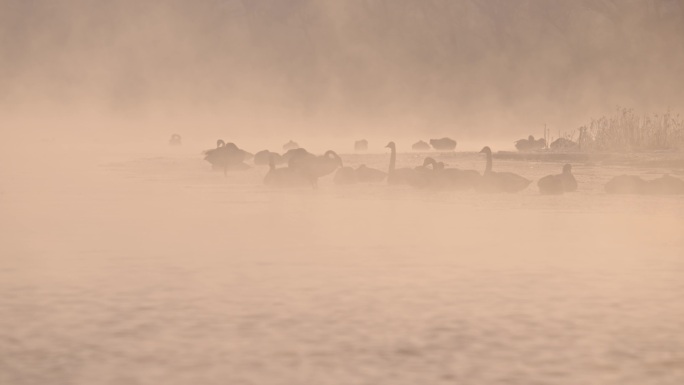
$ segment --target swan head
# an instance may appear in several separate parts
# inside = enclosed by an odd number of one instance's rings
[[[394,142],[392,141],[391,141],[384,147],[392,149],[396,149],[396,146]]]
[[[224,140],[220,139],[218,140],[217,141],[217,148],[225,146],[225,144]]]
[[[424,159],[423,166],[432,165],[435,167],[437,166],[437,162],[431,157],[427,157]]]
[[[563,173],[566,174],[570,174],[572,170],[572,165],[570,164],[565,164],[563,167]]]
[[[324,155],[328,158],[333,160],[334,161],[341,167],[343,166],[343,163],[341,158],[336,152],[332,150],[328,150]]]
[[[486,146],[484,147],[483,147],[481,151],[479,153],[491,154],[492,152],[490,148],[491,147]]]

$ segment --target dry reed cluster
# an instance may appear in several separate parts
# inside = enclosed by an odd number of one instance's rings
[[[661,115],[656,114],[652,116],[645,115],[641,116],[636,114],[633,109],[618,109],[613,116],[604,116],[593,120],[586,126],[579,127],[579,138],[580,150],[584,152],[642,152],[664,150],[684,150],[684,120],[678,115],[674,115],[669,111]]]

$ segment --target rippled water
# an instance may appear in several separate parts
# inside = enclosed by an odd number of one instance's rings
[[[26,163],[14,156],[3,159],[0,189],[0,384],[523,384],[683,384],[684,373],[684,197],[608,196],[601,188],[612,176],[627,172],[655,177],[666,170],[577,163],[574,168],[580,191],[562,196],[539,196],[534,184],[518,195],[419,191],[383,185],[334,186],[328,176],[317,189],[273,190],[262,185],[263,167],[224,176],[210,171],[196,151],[164,149],[151,153],[52,153],[46,161]],[[560,169],[560,164],[495,161],[495,169],[516,172],[534,179]],[[482,169],[485,161],[475,153],[440,156],[452,166]],[[386,167],[388,154],[342,156],[347,164]],[[417,155],[400,155],[399,165],[415,165],[422,159]]]

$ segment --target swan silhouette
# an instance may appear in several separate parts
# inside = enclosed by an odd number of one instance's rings
[[[275,161],[276,157],[272,156],[269,162],[269,170],[264,179],[264,184],[269,186],[280,187],[291,187],[310,186],[314,188],[317,188],[316,178],[306,174],[300,170],[294,169],[290,167],[276,168]]]
[[[354,147],[355,151],[358,152],[363,152],[368,150],[368,141],[364,139],[363,139],[355,142]]]
[[[432,171],[430,174],[429,187],[436,189],[450,189],[461,190],[475,187],[478,183],[481,176],[476,170],[463,170],[456,168],[445,168],[445,164],[442,162],[438,162],[430,157],[425,157],[423,165],[425,167],[431,166]]]
[[[268,150],[263,150],[256,153],[253,158],[254,165],[269,165],[272,156],[273,157],[276,165],[283,163],[282,156],[276,152],[272,152]]]
[[[531,181],[517,174],[509,172],[496,172],[492,171],[492,154],[491,150],[487,145],[479,152],[486,154],[487,160],[485,171],[478,185],[478,190],[484,192],[505,192],[512,193],[524,190],[531,182]]]
[[[355,170],[351,167],[342,167],[338,169],[333,178],[333,182],[336,184],[341,185],[355,184],[359,182]]]
[[[607,193],[614,194],[644,194],[646,191],[646,183],[643,179],[638,176],[630,175],[620,175],[611,179],[604,187]]]
[[[521,139],[516,141],[515,144],[516,149],[521,152],[540,150],[546,148],[546,142],[544,138],[542,138],[535,140],[534,136],[530,135],[527,139]]]
[[[454,140],[450,138],[446,137],[439,139],[430,139],[430,144],[435,150],[440,151],[452,151],[456,148],[457,142]]]
[[[223,170],[225,176],[228,170],[245,170],[251,167],[244,163],[244,160],[248,158],[250,154],[243,150],[238,148],[234,143],[226,143],[220,139],[217,142],[217,148],[205,151],[205,155],[204,160],[208,161],[212,165],[212,169],[217,170]]]
[[[421,140],[417,142],[412,145],[412,150],[417,151],[426,151],[430,150],[430,145],[426,142]]]
[[[323,177],[335,171],[337,168],[342,167],[342,160],[337,153],[331,150],[326,151],[324,155],[316,156],[310,153],[306,152],[306,150],[301,151],[292,155],[288,161],[288,166],[292,168],[298,169],[317,178]]]
[[[577,183],[572,173],[572,166],[566,163],[563,167],[563,172],[560,174],[552,175],[548,175],[540,179],[537,184],[541,194],[547,195],[562,194],[566,192],[577,191]]]
[[[182,144],[181,136],[178,134],[173,134],[169,142],[170,145],[177,146]]]
[[[364,163],[363,165],[358,166],[355,172],[357,180],[362,183],[369,183],[382,182],[387,177],[387,173],[383,172],[383,171],[367,167]]]
[[[638,176],[630,175],[623,175],[617,176],[610,180],[605,186],[606,193],[615,194],[644,194],[661,195],[684,194],[684,181],[673,177],[668,174],[666,174],[659,178],[652,180],[644,180]]]
[[[404,168],[396,169],[396,144],[392,141],[387,144],[385,148],[390,148],[391,151],[389,167],[387,176],[387,180],[388,184],[411,184],[415,183],[416,175],[417,171],[413,169],[409,168]]]
[[[684,194],[684,181],[673,177],[668,174],[665,174],[660,178],[653,180],[647,181],[645,190],[647,194],[667,195],[674,194]]]
[[[295,142],[291,140],[290,141],[284,144],[283,146],[283,150],[287,151],[300,148],[298,144]]]

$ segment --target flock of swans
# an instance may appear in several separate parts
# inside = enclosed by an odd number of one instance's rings
[[[406,185],[423,189],[473,190],[479,192],[494,193],[498,192],[513,193],[525,190],[533,181],[512,172],[497,172],[493,170],[492,151],[487,145],[479,152],[486,156],[486,165],[483,173],[473,170],[450,168],[430,157],[425,158],[423,164],[415,167],[396,168],[397,149],[394,142],[389,142],[386,147],[390,150],[389,166],[387,172],[361,165],[355,169],[344,165],[340,156],[334,151],[330,150],[318,156],[307,151],[291,141],[287,144],[289,149],[283,154],[264,150],[253,155],[234,144],[218,140],[216,148],[204,152],[205,158],[214,169],[221,170],[226,174],[228,170],[244,170],[251,167],[245,161],[253,160],[254,165],[268,165],[269,169],[263,180],[266,185],[283,187],[304,186],[317,187],[318,179],[334,173],[333,182],[340,185],[384,182],[393,185]],[[645,180],[635,175],[622,175],[614,178],[605,185],[606,192],[616,194],[684,194],[684,181],[668,175],[652,180]],[[576,191],[578,186],[570,164],[564,164],[561,174],[547,175],[537,181],[539,192],[546,195],[559,194]]]

